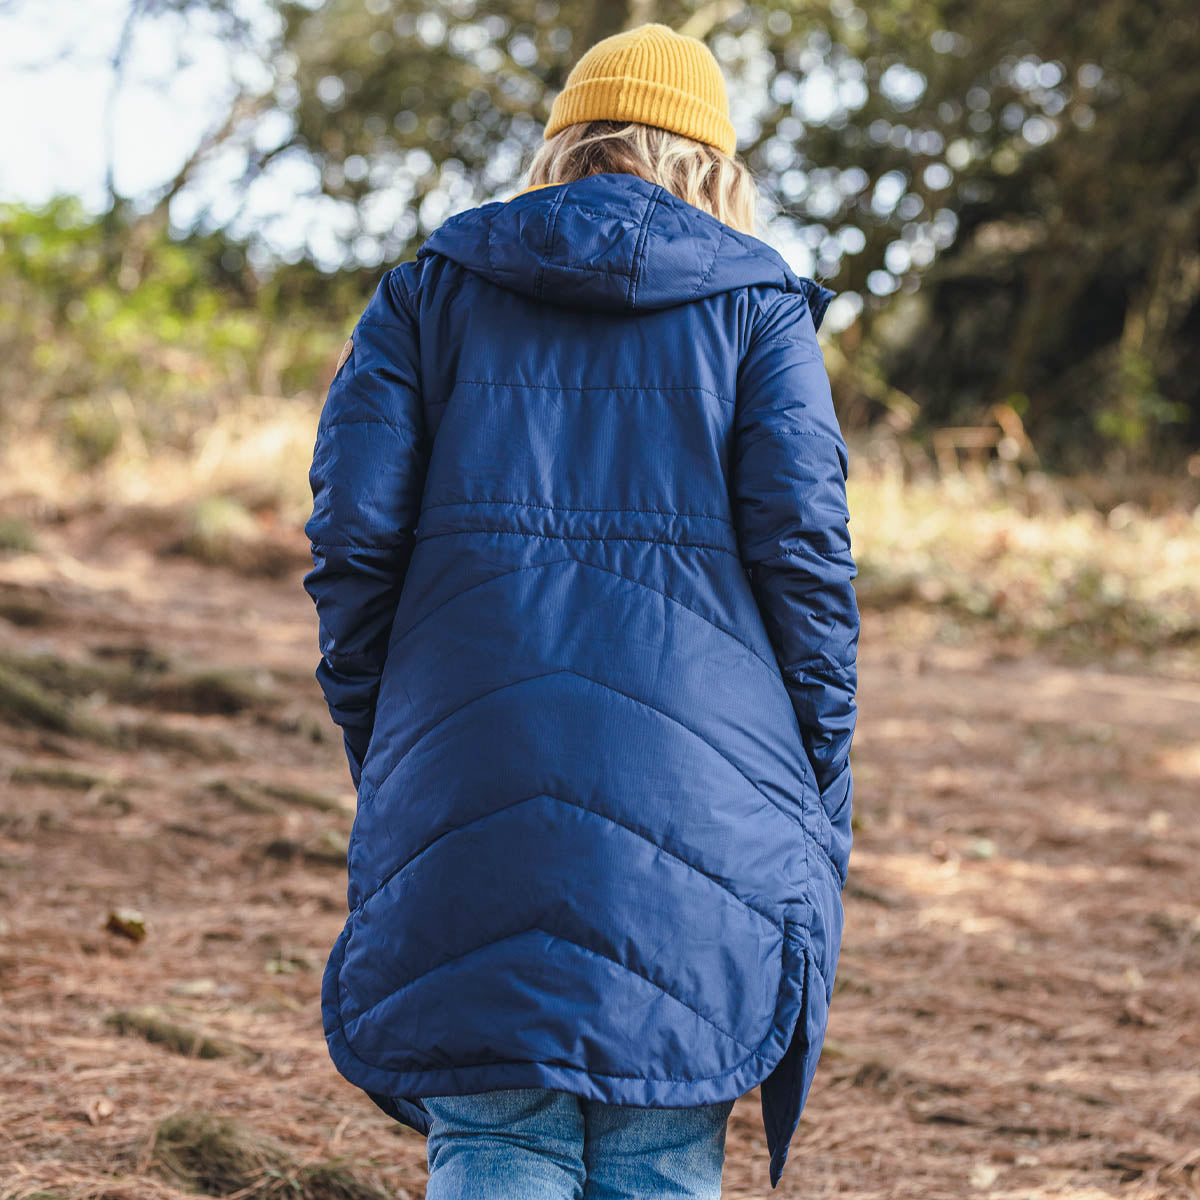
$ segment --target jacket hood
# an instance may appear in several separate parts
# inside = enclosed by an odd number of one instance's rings
[[[545,185],[459,212],[446,220],[417,248],[417,259],[437,253],[501,286],[539,300],[570,307],[615,312],[662,309],[746,286],[764,285],[805,294],[816,328],[835,292],[795,273],[773,246],[729,226],[662,187],[630,172],[602,172],[565,183]]]

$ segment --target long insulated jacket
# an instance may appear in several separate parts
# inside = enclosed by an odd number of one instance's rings
[[[319,682],[343,738],[358,801],[348,852],[348,916],[321,981],[324,1029],[335,1067],[397,1121],[428,1133],[424,1096],[538,1086],[633,1106],[680,1107],[734,1099],[759,1084],[773,1187],[778,1182],[825,1036],[843,924],[842,896],[851,844],[851,768],[858,625],[845,493],[846,457],[816,332],[833,292],[793,272],[776,250],[634,174],[610,172],[535,188],[452,215],[407,260],[386,272],[353,330],[320,416],[312,465],[311,570],[303,582],[319,614]]]

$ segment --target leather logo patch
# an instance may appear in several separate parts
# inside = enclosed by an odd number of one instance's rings
[[[339,371],[349,358],[353,350],[353,338],[346,340],[339,356],[335,370],[335,374]]]

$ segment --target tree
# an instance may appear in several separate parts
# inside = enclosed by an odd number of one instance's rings
[[[651,19],[706,39],[727,73],[742,138],[738,150],[758,178],[780,235],[809,248],[809,270],[842,294],[840,322],[857,310],[857,320],[831,348],[843,410],[868,419],[892,405],[924,426],[979,420],[998,403],[1021,415],[1039,447],[1061,464],[1102,444],[1121,449],[1127,461],[1146,461],[1156,448],[1200,442],[1200,388],[1196,385],[1200,314],[1200,11],[1191,0],[1099,0],[1085,23],[1064,0],[888,0],[867,10],[852,0],[735,4],[722,0],[501,0],[483,7],[477,0],[264,0],[276,22],[260,50],[271,84],[235,98],[226,116],[148,206],[112,196],[124,267],[139,276],[139,227],[159,228],[174,200],[202,176],[210,153],[235,141],[246,148],[240,195],[281,164],[305,164],[348,269],[369,272],[407,257],[450,212],[512,191],[572,63],[595,39]],[[234,45],[254,36],[236,0],[130,0],[128,23],[156,18],[223,20]],[[302,262],[272,276],[317,294],[323,273]]]

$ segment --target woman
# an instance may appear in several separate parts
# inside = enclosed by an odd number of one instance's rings
[[[304,582],[318,609],[322,658],[316,673],[344,742],[358,799],[348,856],[350,914],[325,967],[321,1006],[335,1066],[397,1120],[428,1135],[429,1198],[718,1197],[727,1119],[735,1099],[760,1083],[772,1186],[778,1182],[824,1038],[842,930],[841,894],[849,861],[857,622],[845,495],[846,457],[815,332],[833,292],[795,273],[753,232],[753,180],[738,160],[721,69],[702,42],[651,22],[596,43],[576,65],[559,95],[522,192],[451,216],[404,262],[387,272],[347,342],[320,419],[311,473],[313,569]]]

